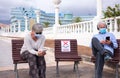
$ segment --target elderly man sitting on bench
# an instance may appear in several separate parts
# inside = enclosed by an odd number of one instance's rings
[[[93,36],[91,43],[92,50],[93,54],[96,58],[95,65],[95,78],[102,78],[102,73],[105,60],[106,61],[111,60],[114,54],[114,48],[115,50],[118,46],[115,36],[113,34],[106,31],[107,27],[107,25],[103,22],[99,22],[97,26],[97,28],[99,31],[99,33]]]

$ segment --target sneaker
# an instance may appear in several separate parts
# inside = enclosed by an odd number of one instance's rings
[[[108,61],[112,59],[112,57],[108,55],[107,54],[104,58],[105,61]]]

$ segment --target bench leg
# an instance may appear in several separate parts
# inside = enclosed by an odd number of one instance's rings
[[[58,61],[56,61],[56,77],[59,77],[59,70]]]
[[[75,73],[78,68],[79,61],[74,61],[74,65],[73,70]]]
[[[73,69],[74,73],[76,71],[75,68],[75,64],[76,64],[74,60],[74,65]]]
[[[18,74],[17,65],[18,64],[14,64],[14,70],[16,78],[19,78]]]
[[[116,78],[120,77],[119,76],[118,64],[117,62],[116,66],[115,71]]]
[[[79,78],[80,74],[79,76],[79,71],[78,67],[79,61],[75,61],[74,64],[74,70],[76,73],[76,77]]]

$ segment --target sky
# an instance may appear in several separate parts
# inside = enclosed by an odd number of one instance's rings
[[[32,7],[40,9],[48,13],[54,13],[55,8],[54,7],[53,0],[0,0],[0,20],[9,20],[10,18],[10,14],[11,8],[20,7],[20,6],[23,7]],[[69,12],[73,13],[74,16],[92,15],[96,15],[96,0],[61,0],[61,2],[59,6],[60,8],[59,7],[59,12]],[[102,6],[103,10],[105,10],[107,6],[114,6],[116,4],[120,4],[120,0],[102,0]]]

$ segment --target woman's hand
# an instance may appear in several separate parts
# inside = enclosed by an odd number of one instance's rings
[[[47,52],[38,51],[38,56],[44,56],[46,53]]]
[[[46,52],[42,52],[43,56],[46,55]]]
[[[43,56],[42,52],[40,50],[38,53],[38,56]]]

